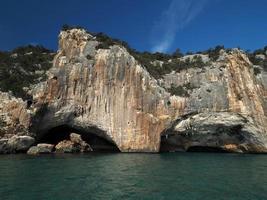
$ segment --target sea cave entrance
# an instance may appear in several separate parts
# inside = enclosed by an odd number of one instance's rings
[[[221,153],[227,153],[227,151],[219,147],[202,146],[201,146],[192,146],[188,148],[187,151],[188,152],[206,152]]]
[[[161,135],[160,152],[204,152],[223,153],[227,153],[228,151],[219,146],[198,145],[187,146],[190,142],[190,137],[181,136],[181,135],[170,134],[166,134],[162,136]],[[193,137],[192,139],[191,137],[191,141],[194,141]]]
[[[90,145],[94,152],[118,152],[120,151],[118,147],[113,143],[107,139],[103,137],[101,137],[95,132],[97,131],[101,132],[98,130],[92,129],[92,131],[86,131],[68,126],[69,125],[62,125],[53,128],[44,133],[41,137],[37,138],[37,143],[44,143],[53,144],[55,145],[64,140],[69,140],[70,136],[71,133],[75,133],[81,135],[81,137],[84,141]]]

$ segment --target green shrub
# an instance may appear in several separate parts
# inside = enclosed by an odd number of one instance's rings
[[[186,61],[182,61],[178,58],[182,57],[183,55],[180,50],[181,49],[176,49],[174,53],[172,55],[158,52],[153,53],[147,52],[139,52],[134,49],[133,49],[124,41],[117,39],[112,38],[105,34],[106,33],[99,32],[101,33],[97,33],[87,32],[90,34],[94,36],[99,43],[99,45],[95,48],[98,49],[108,49],[113,45],[117,45],[125,47],[132,56],[144,66],[151,75],[157,79],[162,77],[164,75],[169,73],[173,71],[177,71],[177,72],[184,69],[195,67],[201,68],[205,66],[205,64],[202,60],[201,57],[197,57],[191,61],[188,58]],[[164,62],[163,66],[155,66],[152,62],[156,60],[159,60]],[[69,30],[73,28],[78,28],[72,26],[64,25],[61,30]],[[168,62],[171,58],[173,62]]]
[[[84,30],[86,29],[80,26],[73,26],[66,24],[64,24],[61,29],[63,31],[67,31],[73,29],[84,29]]]
[[[25,99],[29,97],[23,89],[23,87],[28,87],[32,84],[34,84],[40,81],[45,80],[46,76],[45,74],[35,74],[35,70],[41,70],[45,71],[49,69],[52,65],[51,60],[52,62],[53,56],[52,51],[45,48],[41,46],[28,45],[28,46],[19,47],[10,52],[0,52],[0,90],[6,92],[11,91],[15,96],[20,97]]]
[[[182,86],[176,86],[172,85],[170,86],[172,87],[168,88],[168,92],[172,94],[173,95],[184,97],[189,97],[189,94],[187,90]]]
[[[190,96],[188,91],[190,91],[196,88],[195,86],[194,86],[190,83],[186,83],[186,84],[178,86],[176,86],[173,84],[171,84],[171,87],[166,90],[173,95],[184,97],[188,97]]]
[[[214,61],[215,61],[219,58],[220,54],[220,50],[225,49],[223,45],[218,45],[214,48],[211,48],[201,53],[208,54],[211,60]]]
[[[253,69],[254,71],[254,75],[257,75],[261,73],[260,67],[259,69],[258,67]]]
[[[183,54],[179,48],[177,48],[172,55],[172,58],[179,58],[183,57]]]
[[[90,60],[93,58],[92,56],[88,54],[86,57],[89,61]]]
[[[265,48],[255,50],[255,51],[251,53],[247,52],[249,59],[252,63],[252,64],[261,66],[265,72],[266,70],[267,72],[267,58],[264,59],[258,58],[257,59],[257,55],[262,54],[266,56],[267,57],[267,55],[265,55],[265,53],[267,50],[267,46],[263,47]]]

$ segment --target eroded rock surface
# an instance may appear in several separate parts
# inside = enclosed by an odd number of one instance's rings
[[[235,48],[230,53],[222,52],[220,57],[217,61],[202,69],[196,68],[190,68],[177,73],[173,73],[165,76],[163,83],[167,89],[171,85],[181,86],[190,83],[192,89],[189,90],[189,97],[185,97],[186,101],[184,105],[184,113],[175,121],[171,123],[172,128],[166,131],[175,137],[168,138],[165,142],[170,142],[170,146],[174,145],[174,148],[183,147],[180,149],[187,150],[190,146],[215,147],[227,151],[250,152],[266,152],[266,146],[267,142],[266,137],[266,86],[264,77],[266,73],[262,70],[261,74],[257,76],[253,73],[253,67],[245,54]],[[178,120],[184,116],[191,116],[182,120]],[[192,115],[187,115],[191,113],[196,113]]]
[[[113,45],[106,49],[97,48],[100,42],[94,37],[82,29],[73,29],[66,31],[62,31],[59,36],[59,50],[54,59],[53,66],[47,73],[49,77],[47,81],[39,83],[32,88],[33,104],[27,109],[24,103],[2,94],[1,98],[5,99],[4,103],[0,110],[4,123],[17,121],[17,125],[8,125],[2,127],[17,127],[21,125],[25,135],[33,132],[37,141],[44,137],[53,128],[66,125],[87,134],[94,134],[105,139],[114,144],[123,152],[159,152],[162,138],[162,148],[167,143],[167,150],[174,151],[178,150],[189,151],[196,148],[216,149],[229,152],[267,152],[267,123],[266,119],[267,103],[266,99],[267,77],[266,72],[262,71],[255,76],[255,67],[250,62],[248,58],[242,51],[235,49],[229,52],[221,51],[219,58],[215,61],[210,59],[208,55],[200,55],[205,64],[203,68],[194,67],[167,74],[157,81],[147,71],[124,47]],[[76,136],[71,140],[66,140],[57,145],[56,149],[68,152],[76,151],[74,140],[80,140]],[[3,140],[0,144],[4,147],[9,131],[4,128]],[[171,94],[167,91],[172,87],[179,87],[177,94]],[[187,56],[180,60],[194,59],[194,56]],[[180,95],[181,89],[187,90],[185,95]]]
[[[237,113],[225,112],[208,112],[204,113],[187,115],[181,118],[174,123],[172,127],[165,132],[162,137],[162,151],[192,151],[200,149],[214,151],[214,150],[232,152],[266,152],[265,142],[266,140],[265,136],[261,134],[261,130],[256,126],[251,117],[242,115]]]
[[[6,93],[0,91],[0,138],[7,138],[11,137],[15,135],[30,135],[29,130],[29,128],[31,120],[30,112],[27,108],[27,102],[26,102],[19,98],[16,98],[10,94]]]
[[[36,126],[38,133],[43,134],[50,129],[57,126],[67,124],[77,129],[81,129],[84,131],[93,132],[111,142],[116,144],[121,151],[129,151],[154,152],[159,150],[160,144],[160,135],[166,124],[174,115],[177,111],[174,104],[169,107],[170,95],[164,89],[157,85],[157,81],[129,54],[125,48],[115,45],[110,47],[110,49],[96,49],[97,42],[87,33],[83,30],[74,29],[67,32],[63,30],[59,37],[59,43],[60,49],[54,60],[54,66],[50,71],[51,75],[47,83],[41,84],[34,89],[34,99],[37,108],[45,106],[46,111]]]

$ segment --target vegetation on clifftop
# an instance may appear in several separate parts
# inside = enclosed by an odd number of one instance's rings
[[[189,97],[190,95],[189,96],[189,91],[194,89],[197,88],[190,83],[188,83],[186,84],[177,86],[176,87],[173,83],[170,88],[167,88],[167,90],[170,94],[183,97]]]
[[[248,56],[250,61],[255,65],[261,66],[263,69],[263,70],[267,71],[267,46],[263,47],[265,48],[254,50],[256,51],[249,53],[251,52],[248,52]],[[260,73],[259,69],[257,67],[254,72],[256,74]]]
[[[131,55],[145,67],[151,75],[157,79],[161,78],[164,75],[172,72],[173,71],[178,72],[185,69],[192,68],[202,68],[208,65],[210,63],[204,63],[201,57],[196,55],[191,59],[180,59],[185,55],[178,48],[171,54],[162,53],[158,52],[153,53],[145,51],[146,52],[140,52],[132,48],[124,41],[117,39],[115,39],[103,33],[94,33],[88,31],[89,34],[93,35],[100,44],[95,48],[100,49],[109,49],[113,45],[119,45],[125,47]],[[214,48],[211,48],[205,51],[197,52],[197,54],[203,54],[208,55],[211,61],[215,61],[219,58],[220,50],[225,49],[223,45],[219,45]],[[63,25],[62,30],[67,31],[73,29],[82,29],[86,30],[87,29],[77,26]],[[162,65],[155,64],[154,61],[162,61]],[[188,55],[193,55],[192,51],[185,54]]]
[[[52,61],[54,54],[52,51],[45,48],[41,46],[28,45],[28,46],[19,47],[9,52],[0,52],[0,90],[6,92],[11,91],[15,96],[23,98],[28,98],[27,92],[24,90],[32,84],[37,83],[46,79],[46,72],[52,65]]]
[[[46,79],[46,71],[51,67],[54,54],[52,51],[40,46],[27,45],[29,46],[19,47],[9,52],[0,51],[0,90],[6,92],[11,91],[16,97],[28,98],[26,90],[32,84],[37,83]],[[114,39],[103,33],[97,33],[87,32],[95,37],[99,44],[96,48],[103,49],[107,49],[114,45],[119,45],[125,47],[131,55],[135,57],[137,61],[144,66],[151,75],[157,79],[161,78],[165,75],[174,71],[177,72],[191,68],[203,68],[211,63],[209,62],[203,62],[201,55],[208,55],[209,61],[215,61],[219,58],[221,50],[229,51],[223,47],[225,46],[216,46],[215,48],[211,48],[205,51],[197,52],[198,55],[194,55],[186,57],[179,49],[175,50],[172,54],[161,53],[157,52],[153,53],[145,51],[144,53],[131,48],[126,42],[118,39]],[[261,68],[267,71],[267,45],[263,48],[247,54],[251,62],[255,65],[261,66],[259,68],[255,67],[254,72],[256,75],[260,73]],[[185,87],[179,88],[172,87],[169,91],[172,93],[178,93],[186,96],[184,90],[189,89]],[[62,28],[63,31],[67,31],[73,29],[73,28],[82,29],[82,27],[65,25]],[[189,51],[186,55],[192,55]]]

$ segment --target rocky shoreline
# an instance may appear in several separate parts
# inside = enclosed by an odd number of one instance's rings
[[[38,154],[54,152],[68,153],[91,152],[92,148],[91,141],[103,146],[111,145],[121,152],[147,152],[208,150],[244,153],[267,153],[267,71],[260,66],[253,65],[249,59],[248,55],[238,49],[216,51],[216,56],[207,54],[188,55],[176,58],[157,60],[148,60],[145,53],[142,58],[146,62],[141,62],[135,52],[117,42],[112,42],[105,36],[96,37],[82,29],[76,28],[68,30],[62,30],[59,35],[59,49],[53,60],[53,66],[46,72],[47,79],[27,88],[27,93],[31,98],[27,100],[15,97],[11,94],[6,92],[0,92],[0,153],[14,153],[27,152],[31,154]],[[67,139],[60,133],[62,129],[70,133],[78,133],[87,138],[86,142],[78,136],[72,135]],[[155,71],[164,71],[164,66],[170,69],[165,72],[155,76]],[[49,141],[48,136],[56,141],[54,144]],[[257,59],[266,59],[266,57],[261,56]],[[59,129],[58,133],[53,131]]]
[[[8,139],[0,139],[0,154],[26,153],[30,155],[48,154],[53,153],[81,153],[92,152],[93,150],[88,143],[87,143],[83,140],[82,139],[80,135],[75,133],[71,133],[70,138],[62,141],[60,141],[57,145],[44,143],[35,144],[35,140],[33,137],[27,136],[19,136],[15,135]]]

